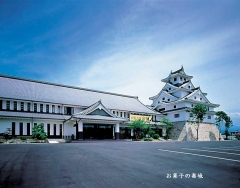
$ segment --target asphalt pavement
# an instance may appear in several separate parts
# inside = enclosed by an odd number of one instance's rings
[[[168,187],[172,188],[179,187],[208,187],[213,188],[240,187],[240,141],[223,141],[201,142],[135,142],[113,141],[83,141],[85,142],[54,144],[0,144],[0,187],[23,187],[30,188],[39,187],[50,188],[66,187],[107,188],[135,188]]]

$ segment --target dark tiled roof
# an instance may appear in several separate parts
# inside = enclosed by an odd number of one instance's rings
[[[189,79],[188,81],[185,81],[181,84],[184,84],[190,82]]]
[[[8,111],[0,111],[0,116],[5,117],[22,117],[31,118],[48,119],[53,119],[64,120],[70,118],[70,116],[57,114],[38,113],[24,112]]]
[[[146,113],[156,113],[151,110],[141,103],[139,101],[136,97],[118,94],[99,91],[81,88],[56,84],[18,78],[8,76],[0,75],[0,98],[18,99],[20,100],[33,101],[46,102],[58,104],[62,104],[77,105],[87,107],[95,103],[100,100],[108,109],[112,109],[130,111]]]
[[[179,71],[183,71],[183,65],[179,70],[172,72],[171,73],[171,74],[175,74],[181,72]]]
[[[182,108],[177,108],[170,110],[160,112],[163,113],[163,114],[169,112],[176,111],[184,109],[186,109],[187,111],[188,107],[180,107]]]
[[[194,91],[200,89],[200,87],[196,87],[196,88],[191,89]]]

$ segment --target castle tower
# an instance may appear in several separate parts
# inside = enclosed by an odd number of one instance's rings
[[[218,107],[221,105],[211,103],[207,98],[207,93],[202,92],[200,88],[193,85],[191,81],[193,77],[186,74],[182,65],[182,67],[179,70],[172,72],[172,70],[167,78],[162,79],[162,82],[166,83],[162,90],[155,96],[148,98],[153,101],[150,107],[168,117],[167,118],[175,124],[174,128],[175,132],[172,133],[172,138],[178,140],[194,140],[195,138],[196,129],[188,122],[191,116],[191,108],[198,104],[201,104],[207,107],[208,110],[206,114],[202,124],[199,129],[199,133],[203,133],[199,137],[200,140],[213,140],[218,139],[218,131],[215,125],[214,126],[215,121],[214,117],[215,113],[214,108]]]

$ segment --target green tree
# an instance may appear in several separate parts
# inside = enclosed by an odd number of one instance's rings
[[[225,119],[225,127],[226,139],[228,140],[229,133],[228,129],[232,126],[233,126],[233,123],[230,117],[228,116],[226,116]]]
[[[172,123],[168,118],[164,117],[163,119],[162,117],[161,123],[166,129],[166,134],[165,139],[169,139],[171,131],[173,127],[173,124]]]
[[[226,118],[227,118],[227,114],[223,111],[219,111],[214,115],[216,115],[215,122],[216,120],[216,124],[219,130],[219,140],[220,142],[220,137],[221,129],[224,123]]]
[[[195,128],[197,132],[197,136],[196,141],[198,141],[199,137],[198,139],[199,129],[200,123],[202,123],[205,117],[205,115],[207,111],[207,110],[206,106],[202,105],[203,104],[198,104],[196,105],[191,109],[192,117],[190,117],[190,122],[194,125],[194,129]]]
[[[145,134],[147,130],[150,130],[148,125],[146,125],[144,121],[139,119],[140,120],[135,120],[130,122],[129,125],[132,130],[133,128],[134,136],[135,134],[135,139],[137,140],[143,137],[143,133],[145,132]]]
[[[217,113],[216,111],[216,116],[215,121],[216,119],[216,125],[218,126],[219,130],[219,141],[220,139],[220,135],[221,129],[225,122],[225,127],[226,139],[228,138],[229,132],[228,134],[228,130],[233,124],[233,123],[230,117],[223,111],[218,111]]]
[[[32,130],[32,138],[35,138],[39,140],[43,140],[47,138],[47,135],[45,131],[44,130],[44,126],[41,122],[41,124],[35,125]]]

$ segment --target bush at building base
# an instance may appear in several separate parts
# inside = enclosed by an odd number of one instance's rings
[[[45,131],[44,132],[44,128],[43,124],[37,124],[39,125],[35,125],[32,130],[32,138],[40,140],[44,140],[47,139],[47,135]]]
[[[153,138],[144,138],[144,141],[153,141]]]

